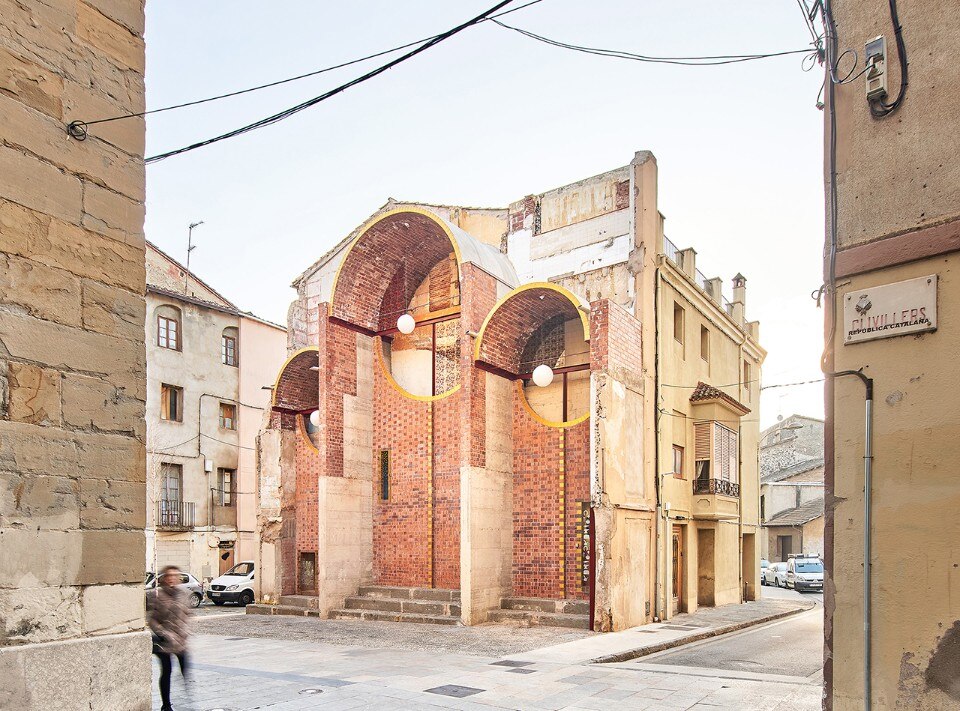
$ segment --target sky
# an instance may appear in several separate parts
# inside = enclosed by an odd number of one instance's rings
[[[819,67],[804,73],[801,54],[717,67],[683,67],[594,56],[548,46],[487,22],[469,29],[381,75],[275,125],[147,167],[147,238],[182,262],[186,257],[188,223],[197,222],[190,269],[243,309],[282,324],[294,295],[290,282],[391,197],[418,202],[495,207],[627,164],[637,150],[650,150],[658,157],[660,210],[666,217],[666,234],[679,248],[695,247],[698,267],[709,276],[747,276],[747,318],[760,320],[761,344],[770,352],[763,367],[763,386],[818,379],[823,315],[809,295],[820,287],[823,237],[822,114],[815,106],[822,79]],[[265,3],[248,0],[213,3],[168,0],[147,3],[147,107],[152,109],[245,88],[326,67],[440,33],[486,10],[495,0],[435,0]],[[741,2],[629,0],[545,0],[502,19],[532,32],[570,43],[657,55],[679,56],[763,53],[806,48],[811,40],[795,0],[745,0]],[[302,102],[381,64],[393,55],[277,87],[147,118],[147,156],[219,134]],[[760,419],[764,427],[793,413],[822,417],[822,385],[816,384],[763,390]]]

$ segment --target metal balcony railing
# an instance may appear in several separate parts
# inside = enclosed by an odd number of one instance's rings
[[[672,261],[681,269],[683,268],[683,261],[681,252],[668,238],[664,236],[664,255]]]
[[[721,479],[698,479],[694,481],[694,494],[716,494],[734,497],[739,497],[740,493],[740,488],[737,483]]]
[[[157,529],[177,530],[192,529],[195,524],[195,503],[176,500],[161,500],[157,502],[156,525]]]

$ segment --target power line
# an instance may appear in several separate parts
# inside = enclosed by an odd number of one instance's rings
[[[670,57],[643,55],[626,51],[589,47],[562,42],[505,23],[491,18],[492,22],[505,29],[511,30],[531,39],[556,47],[594,55],[624,59],[642,62],[670,64],[685,66],[715,66],[796,54],[807,54],[816,53],[816,49],[812,50],[808,48],[769,53],[702,56]]]
[[[489,15],[506,6],[514,0],[503,0],[496,5],[479,15],[435,37],[419,46],[415,49],[369,72],[311,99],[273,115],[226,133],[192,144],[147,158],[144,163],[150,164],[224,140],[232,138],[281,121],[318,104],[350,88],[373,78],[393,67],[427,50],[460,32],[486,19]]]
[[[760,390],[797,386],[810,384],[824,382],[824,378],[788,383],[784,383],[761,386]],[[732,387],[737,387],[752,383],[760,382],[759,378],[750,380],[721,385],[711,385],[711,387],[719,388]],[[666,387],[686,389],[696,389],[700,385],[687,385],[661,383],[660,387]]]
[[[74,120],[67,126],[68,134],[79,140],[85,140],[88,126],[132,118],[143,117],[154,114],[203,104],[237,96],[301,80],[380,57],[432,40],[437,39],[441,35],[434,35],[348,61],[302,74],[243,89],[205,98],[145,111],[130,113],[90,121]],[[513,13],[539,3],[544,0],[532,0],[522,5],[481,20],[486,21]]]

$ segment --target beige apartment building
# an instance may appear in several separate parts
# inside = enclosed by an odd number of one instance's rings
[[[257,548],[255,488],[256,474],[256,438],[270,404],[269,386],[286,355],[286,329],[244,312],[172,258],[147,241],[146,258],[147,422],[146,567],[152,572],[172,563],[202,579],[214,578],[242,560],[253,560]]]
[[[428,609],[436,622],[516,621],[618,630],[705,606],[739,603],[758,596],[759,545],[758,398],[762,350],[757,325],[746,317],[746,278],[737,274],[726,297],[720,277],[706,277],[693,249],[677,249],[664,235],[664,220],[657,207],[657,162],[644,150],[628,165],[497,208],[482,209],[390,201],[295,280],[298,298],[289,310],[290,358],[277,374],[270,427],[260,436],[261,595],[279,605],[258,610],[350,618],[422,621]],[[410,602],[387,599],[400,587]],[[554,377],[537,378],[546,367]]]
[[[106,125],[82,142],[67,134],[70,121],[144,111],[144,17],[141,3],[71,2],[67,3],[0,3],[0,443],[0,708],[20,711],[112,709],[150,710],[150,636],[144,630],[144,410],[147,393],[144,339],[144,120],[138,119]]]
[[[828,220],[825,250],[827,372],[859,371],[872,379],[872,417],[867,417],[865,384],[856,376],[830,377],[826,397],[826,647],[825,654],[826,708],[838,711],[873,709],[947,710],[960,708],[960,578],[957,543],[960,539],[960,491],[955,464],[960,448],[960,413],[956,367],[960,344],[960,161],[960,124],[955,87],[960,83],[960,3],[899,2],[903,47],[899,48],[888,2],[832,0],[837,35],[835,57],[849,47],[860,52],[880,34],[886,38],[886,61],[868,76],[827,88],[825,167]],[[888,91],[882,103],[868,101],[866,80],[879,84],[885,73]],[[871,486],[866,487],[865,457],[872,456]],[[872,426],[871,452],[866,450],[866,419]],[[909,77],[901,72],[901,58],[908,65]]]

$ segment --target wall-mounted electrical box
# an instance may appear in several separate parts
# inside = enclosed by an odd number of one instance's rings
[[[886,68],[887,58],[885,36],[880,36],[866,43],[865,48],[865,64],[866,98],[871,101],[881,99],[887,95],[887,72]]]

